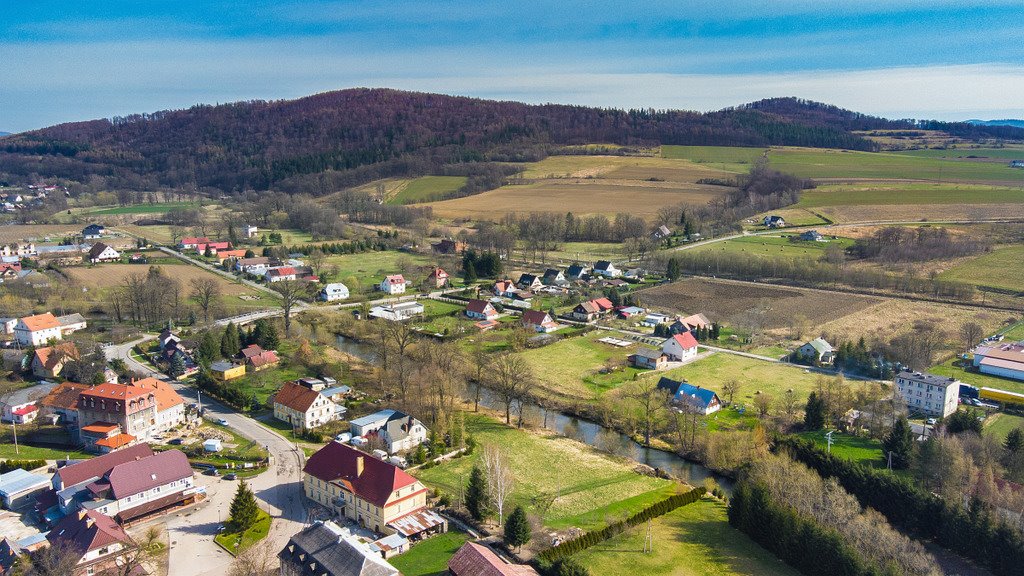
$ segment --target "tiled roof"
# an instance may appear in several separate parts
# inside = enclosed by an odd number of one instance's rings
[[[82,482],[91,478],[104,476],[118,464],[152,456],[153,452],[148,444],[142,443],[120,450],[60,468],[56,473],[65,488]]]
[[[82,392],[82,396],[124,401],[139,398],[143,398],[153,394],[152,390],[123,384],[117,384],[105,383],[99,385],[93,386]]]
[[[77,402],[80,392],[88,388],[87,385],[70,382],[65,382],[52,389],[40,402],[41,406],[57,409],[70,410],[77,408]]]
[[[209,238],[205,237],[184,237],[180,240],[179,244],[193,244],[206,243],[210,242]]]
[[[77,554],[84,555],[88,552],[102,548],[118,542],[130,542],[129,538],[123,529],[111,518],[97,511],[84,509],[67,515],[48,533],[47,540],[54,546],[66,547]]]
[[[87,425],[82,427],[82,431],[94,434],[106,434],[119,428],[119,424],[102,422],[94,422],[93,424]]]
[[[281,267],[268,270],[268,274],[271,276],[288,276],[296,274],[296,269],[293,267]]]
[[[396,490],[415,484],[417,480],[399,468],[387,462],[380,460],[341,443],[330,442],[308,459],[303,471],[325,482],[335,482],[343,484],[360,497],[380,507],[384,507],[391,496]],[[357,475],[357,462],[360,457],[363,461],[363,472]]]
[[[185,454],[178,450],[172,449],[135,461],[124,462],[113,467],[106,477],[111,487],[112,492],[115,498],[119,499],[179,480],[192,477],[194,473]]]
[[[171,384],[152,377],[148,377],[140,380],[132,380],[131,386],[152,390],[156,398],[157,406],[157,410],[161,412],[170,408],[184,403],[183,399],[176,391]]]
[[[32,316],[24,317],[21,320],[28,329],[33,332],[51,328],[59,327],[59,323],[52,313],[48,312],[41,314]]]
[[[550,317],[546,312],[537,310],[527,310],[523,312],[522,319],[524,323],[535,324],[539,325],[549,321]]]
[[[278,555],[283,565],[288,564],[299,567],[297,572],[287,571],[303,576],[397,576],[400,572],[382,558],[332,522],[318,522],[293,535],[285,547]]]
[[[690,332],[686,332],[674,335],[671,339],[677,342],[683,349],[687,349],[697,347],[698,343],[697,341]]]
[[[275,404],[280,404],[298,412],[305,413],[314,403],[320,395],[320,393],[295,382],[286,382],[276,394],[274,398]]]
[[[531,567],[524,565],[515,565],[504,562],[488,548],[473,542],[466,542],[448,562],[449,571],[455,576],[537,576],[537,572]]]
[[[485,314],[490,303],[486,301],[482,300],[473,299],[468,301],[466,308],[467,311],[476,313],[481,314]]]
[[[77,360],[81,357],[78,350],[73,342],[64,342],[53,346],[40,347],[36,349],[34,355],[34,359],[47,370],[53,370],[61,361],[67,357]]]
[[[97,258],[107,249],[111,247],[101,242],[96,242],[91,248],[87,256],[91,259]]]
[[[405,284],[404,276],[399,274],[400,275],[391,275],[386,277],[385,281],[391,284]]]
[[[255,367],[258,368],[266,365],[278,363],[279,360],[274,351],[263,351],[261,354],[248,357],[248,361]]]
[[[114,450],[121,448],[130,444],[136,440],[135,436],[126,433],[122,433],[114,436],[101,439],[95,442],[97,446],[105,447]]]

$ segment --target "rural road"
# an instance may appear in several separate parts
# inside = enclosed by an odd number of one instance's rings
[[[201,402],[209,419],[225,419],[231,428],[253,441],[266,446],[272,458],[270,469],[248,481],[256,496],[273,518],[270,534],[263,544],[274,554],[285,546],[289,538],[300,530],[307,518],[301,484],[301,472],[305,457],[301,450],[276,432],[210,398],[204,397]],[[170,547],[168,576],[218,576],[226,574],[233,558],[212,541],[219,527],[225,520],[238,482],[202,475],[197,477],[199,485],[206,484],[208,499],[196,508],[167,519],[167,530]],[[133,359],[129,351],[136,345],[154,338],[149,336],[125,344],[108,346],[105,350],[108,359],[119,358],[131,369],[167,381],[166,375],[155,371]],[[178,393],[189,401],[198,402],[197,390],[171,380]]]

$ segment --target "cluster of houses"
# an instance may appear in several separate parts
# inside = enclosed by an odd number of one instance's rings
[[[72,574],[79,575],[101,574],[118,568],[118,559],[137,546],[125,530],[128,526],[193,505],[205,497],[204,488],[196,485],[194,472],[185,454],[178,450],[154,452],[148,444],[141,443],[90,459],[59,461],[56,471],[50,474],[18,469],[0,476],[0,495],[8,509],[19,510],[32,509],[48,528],[47,532],[33,534],[15,542],[5,538],[0,546],[7,561],[49,546],[72,552],[76,559]],[[14,562],[5,562],[6,569]]]
[[[60,316],[55,316],[49,312],[18,318],[0,318],[4,335],[13,335],[18,345],[26,347],[32,346],[37,347],[55,343],[74,333],[87,327],[87,320],[80,314],[76,313]]]
[[[234,267],[236,271],[263,279],[267,283],[296,280],[315,282],[319,280],[310,267],[306,266],[302,261],[292,258],[285,260],[272,257],[263,256],[259,257],[242,257],[235,260]]]
[[[49,194],[55,193],[63,189],[55,185],[42,184],[44,185],[28,185],[29,192],[25,192],[13,191],[0,193],[0,212],[9,214],[41,206]]]

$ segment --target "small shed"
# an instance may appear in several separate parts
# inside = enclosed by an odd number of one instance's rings
[[[217,438],[212,438],[204,441],[203,444],[204,450],[208,452],[220,452],[223,448],[222,441]]]
[[[51,480],[49,476],[40,474],[35,474],[19,468],[0,475],[0,495],[5,509],[14,510],[34,504],[37,495],[49,488]]]

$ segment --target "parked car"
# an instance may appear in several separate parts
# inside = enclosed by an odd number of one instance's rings
[[[168,441],[169,446],[170,445],[179,445],[183,444],[183,439],[181,438],[174,438]]]
[[[936,418],[929,418],[926,420],[926,424],[932,426],[934,426],[937,422]]]
[[[225,480],[236,480],[238,476],[234,473],[230,473],[223,476],[224,481]]]
[[[204,475],[213,476],[218,476],[219,474],[218,470],[212,467],[207,469],[203,472]]]
[[[227,420],[222,418],[220,419],[219,419],[217,423],[222,426],[227,426],[229,425]]]

